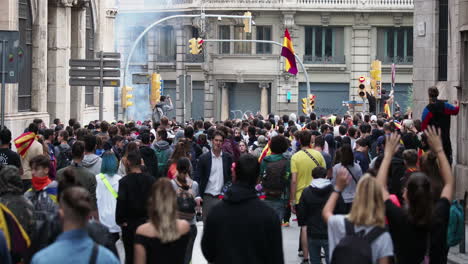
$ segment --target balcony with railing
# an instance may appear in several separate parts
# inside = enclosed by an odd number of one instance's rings
[[[346,11],[353,12],[357,11],[362,12],[369,11],[392,11],[411,12],[414,8],[414,0],[145,0],[143,4],[122,6],[119,12],[158,12],[158,10],[189,10],[198,9],[202,7],[208,10],[243,10],[247,9],[254,10],[299,10],[303,11],[332,10]]]
[[[378,59],[382,61],[382,64],[390,64],[407,65],[412,65],[413,63],[413,56],[398,56],[392,57],[386,56]]]
[[[345,56],[318,56],[308,55],[304,55],[304,56],[303,60],[304,64],[345,64]]]

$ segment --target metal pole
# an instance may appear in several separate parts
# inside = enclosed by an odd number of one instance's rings
[[[100,57],[100,82],[99,101],[99,120],[102,121],[103,119],[103,106],[104,102],[103,81],[103,51],[100,51],[99,55]]]
[[[281,47],[284,46],[280,43],[275,41],[259,40],[245,40],[225,39],[208,39],[202,41],[207,42],[249,42],[262,43],[266,43],[276,45]],[[295,57],[298,63],[300,64],[305,76],[307,88],[307,94],[308,96],[311,92],[309,77],[306,69],[302,61],[297,55],[298,54],[294,54]],[[310,103],[308,99],[307,101],[308,109],[310,109]],[[300,103],[300,100],[298,100],[298,103]]]
[[[5,106],[6,86],[6,66],[5,68],[6,60],[6,46],[8,41],[6,40],[2,40],[2,67],[1,71],[2,79],[1,101],[1,129],[5,128],[4,127],[5,117]]]

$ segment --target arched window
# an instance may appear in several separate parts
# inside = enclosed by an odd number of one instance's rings
[[[95,38],[94,21],[91,4],[90,3],[86,9],[86,59],[94,59],[95,57],[95,53],[94,44]],[[85,105],[91,106],[95,105],[94,100],[94,87],[92,86],[86,86],[85,89]]]
[[[18,111],[31,111],[31,98],[32,76],[32,20],[31,11],[30,0],[18,0],[19,8],[18,6],[19,14],[19,24],[20,40],[19,44],[21,49],[23,53],[23,58],[19,66],[19,71],[18,76],[19,80],[18,95]]]

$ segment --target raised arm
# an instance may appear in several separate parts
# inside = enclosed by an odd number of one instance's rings
[[[336,177],[336,185],[334,186],[334,190],[332,194],[330,196],[322,212],[322,215],[325,222],[328,223],[328,219],[332,216],[336,206],[337,201],[339,198],[340,194],[345,188],[348,184],[350,180],[350,176],[348,171],[344,167],[340,168]]]
[[[398,148],[400,140],[400,135],[394,133],[386,137],[384,153],[384,157],[378,172],[377,176],[377,180],[381,186],[383,195],[383,199],[386,200],[388,199],[389,195],[387,188],[388,172],[393,155],[394,155]]]
[[[442,142],[440,136],[440,129],[438,130],[434,127],[431,126],[426,129],[424,133],[426,134],[428,143],[430,147],[432,152],[435,153],[439,162],[439,172],[444,182],[444,186],[441,194],[441,198],[447,198],[450,202],[453,196],[454,182],[454,178],[452,174],[450,165],[443,149]]]

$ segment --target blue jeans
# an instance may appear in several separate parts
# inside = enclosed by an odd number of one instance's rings
[[[310,264],[321,264],[321,248],[323,248],[325,253],[325,262],[328,264],[329,262],[329,249],[328,240],[324,239],[313,239],[309,237],[308,240],[309,254],[310,260],[309,258]]]
[[[274,210],[278,216],[281,222],[283,221],[285,209],[285,205],[284,201],[280,200],[269,200],[265,199],[264,202]]]

